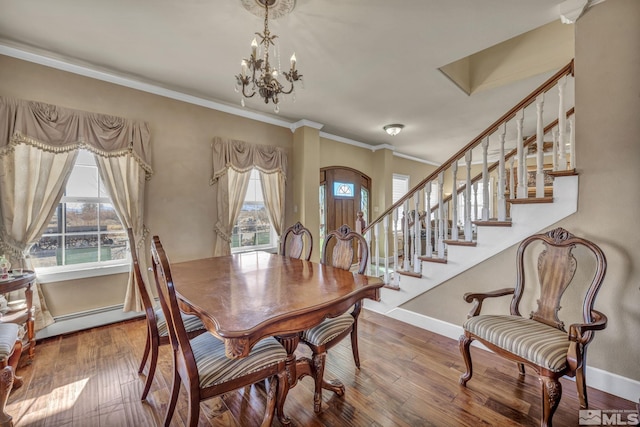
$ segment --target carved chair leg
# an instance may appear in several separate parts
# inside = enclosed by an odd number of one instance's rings
[[[583,410],[588,408],[588,402],[587,389],[584,369],[584,365],[577,369],[575,378],[577,390],[580,406]]]
[[[353,328],[351,332],[351,342],[353,355],[355,364],[358,369],[360,368],[360,363],[358,346],[357,331],[357,318],[353,324]]]
[[[542,388],[542,410],[541,427],[552,427],[552,418],[557,408],[561,398],[562,392],[562,387],[558,379],[547,377],[540,377]]]
[[[12,367],[9,365],[3,368],[0,372],[0,427],[13,427],[12,416],[6,413],[5,409],[8,397],[13,386],[14,376]]]
[[[265,380],[265,389],[267,397],[266,404],[265,412],[261,426],[262,427],[270,427],[272,423],[274,417],[277,397],[276,396],[276,391],[278,382],[275,376]]]
[[[189,404],[188,415],[188,427],[197,427],[199,419],[200,411],[200,395],[199,384],[193,384],[189,387],[187,387]]]
[[[471,378],[473,374],[472,364],[470,352],[470,345],[473,340],[466,335],[461,335],[459,339],[459,347],[465,363],[466,368],[466,372],[460,376],[459,383],[464,386],[466,386],[466,384]]]
[[[138,370],[138,374],[142,374],[145,365],[149,354],[150,348],[150,334],[148,329],[146,339],[145,346],[142,358],[141,363]]]
[[[150,347],[150,351],[151,355],[148,372],[145,382],[144,390],[141,396],[141,400],[145,400],[147,396],[153,381],[157,364],[159,349],[159,342],[156,340],[152,340]]]
[[[321,352],[313,354],[312,362],[313,366],[313,373],[315,385],[314,398],[314,412],[318,414],[321,410],[322,398],[322,392],[323,378],[326,359],[326,351]]]
[[[175,366],[175,359],[174,361],[174,369],[173,374],[171,395],[170,399],[165,417],[164,426],[166,427],[170,427],[172,418],[174,413],[179,393],[181,381],[179,374]]]
[[[517,364],[518,366],[519,374],[522,376],[526,375],[525,374],[525,367],[523,363],[519,363]]]

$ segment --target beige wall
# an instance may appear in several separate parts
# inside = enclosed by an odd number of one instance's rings
[[[173,262],[212,256],[213,226],[217,213],[209,180],[211,173],[211,143],[214,135],[260,144],[278,145],[288,150],[290,167],[287,182],[285,224],[290,224],[305,214],[306,223],[318,223],[318,169],[323,166],[342,165],[360,170],[371,177],[374,188],[385,188],[378,183],[388,179],[390,187],[391,174],[377,171],[410,169],[418,172],[418,163],[401,159],[401,166],[394,165],[398,158],[392,156],[385,162],[394,163],[382,168],[378,167],[372,151],[326,139],[318,140],[318,131],[310,128],[299,129],[294,136],[288,128],[263,123],[97,80],[0,55],[0,95],[49,103],[65,107],[114,115],[148,122],[151,130],[151,145],[154,174],[147,187],[145,223],[153,233],[161,237]],[[126,273],[109,276],[43,284],[43,291],[54,316],[68,314],[121,303],[124,299],[127,277]],[[301,151],[304,165],[296,164]],[[299,200],[308,193],[312,194],[307,201]],[[294,140],[298,147],[306,148],[295,153]],[[297,182],[300,187],[297,194],[293,194]],[[315,147],[319,147],[320,155],[315,154]],[[309,176],[309,168],[317,170]],[[373,192],[372,207],[377,193]],[[314,248],[315,256],[320,252]]]
[[[213,226],[216,216],[216,212],[212,189],[209,185],[211,170],[211,143],[214,136],[228,137],[253,143],[277,145],[291,151],[293,135],[288,128],[266,124],[128,88],[76,75],[0,55],[0,95],[44,102],[71,108],[114,115],[148,122],[151,130],[152,164],[155,172],[147,187],[145,222],[153,234],[158,234],[166,245],[170,259],[174,262],[212,255]],[[105,277],[47,284],[43,285],[45,294],[49,297],[52,314],[57,315],[86,310],[123,301],[127,275],[115,275]],[[286,223],[292,219],[292,204],[287,204]],[[292,186],[287,186],[287,199],[292,200]],[[82,295],[86,298],[68,298],[71,294]]]
[[[580,182],[578,212],[557,224],[600,245],[607,256],[608,270],[604,283],[596,301],[596,308],[608,316],[609,322],[606,330],[598,333],[589,348],[588,365],[640,381],[640,342],[637,338],[640,321],[640,273],[638,251],[640,244],[640,230],[637,226],[637,218],[640,207],[640,169],[637,164],[640,159],[640,0],[610,0],[590,8],[576,23],[576,50],[575,67],[576,89],[576,158]],[[515,248],[511,248],[404,305],[406,309],[456,324],[462,324],[470,307],[461,300],[464,292],[490,290],[512,285],[515,272]]]

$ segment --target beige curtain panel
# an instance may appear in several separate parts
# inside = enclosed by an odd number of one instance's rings
[[[251,169],[255,168],[260,171],[262,187],[268,214],[279,237],[282,231],[284,218],[284,207],[285,185],[287,169],[287,156],[285,150],[279,147],[247,143],[247,142],[216,137],[213,143],[212,174],[210,183],[214,188],[217,210],[217,219],[214,226],[215,235],[213,248],[214,256],[226,255],[230,253],[231,233],[245,197]]]
[[[114,208],[127,227],[132,227],[137,240],[145,238],[145,229],[142,223],[145,180],[149,179],[152,173],[149,148],[150,134],[147,124],[108,115],[79,111],[37,102],[0,97],[0,248],[10,253],[14,260],[22,263],[31,245],[42,234],[62,195],[79,149],[87,149],[96,155],[100,174],[112,198]],[[52,318],[46,311],[46,305],[43,300],[41,305],[36,302],[36,330],[52,322]],[[136,307],[136,292],[131,273],[125,303],[125,311]]]

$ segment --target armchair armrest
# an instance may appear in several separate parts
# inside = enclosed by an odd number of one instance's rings
[[[591,314],[594,319],[593,322],[582,324],[570,324],[569,329],[568,338],[571,343],[567,356],[567,361],[571,370],[575,372],[578,368],[582,366],[585,348],[592,338],[592,331],[605,329],[608,318],[602,313],[592,309]]]
[[[488,298],[492,298],[515,294],[515,288],[504,288],[497,290],[493,291],[484,293],[466,293],[463,297],[465,301],[469,303],[474,302],[474,305],[468,314],[467,318],[473,317],[479,315],[481,310],[484,299]]]
[[[568,336],[569,340],[585,344],[589,342],[591,338],[591,334],[585,334],[590,331],[601,330],[605,329],[608,320],[605,314],[592,309],[591,314],[594,320],[593,322],[580,324],[571,324],[569,327],[569,332]]]

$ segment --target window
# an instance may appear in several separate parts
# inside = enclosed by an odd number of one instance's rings
[[[100,265],[116,265],[128,263],[128,239],[124,228],[101,181],[93,154],[85,150],[80,150],[63,195],[41,238],[30,249],[30,256],[34,266],[39,270],[43,268],[45,272],[64,271]]]
[[[396,174],[393,174],[392,179],[392,203],[395,203],[407,193],[409,189],[409,176]],[[398,208],[398,218],[396,226],[398,231],[402,229],[402,222],[404,210],[404,206],[403,205]]]
[[[363,213],[363,220],[365,221],[365,225],[369,225],[369,192],[367,188],[363,187],[361,187],[361,204],[360,209]]]
[[[334,194],[333,192],[334,197],[343,197],[354,198],[354,183],[345,183],[336,181],[334,184]]]
[[[250,177],[248,187],[244,202],[236,222],[233,228],[231,248],[233,252],[271,248],[276,246],[277,237],[274,229],[271,224],[264,200],[259,172],[255,169],[252,169]]]

